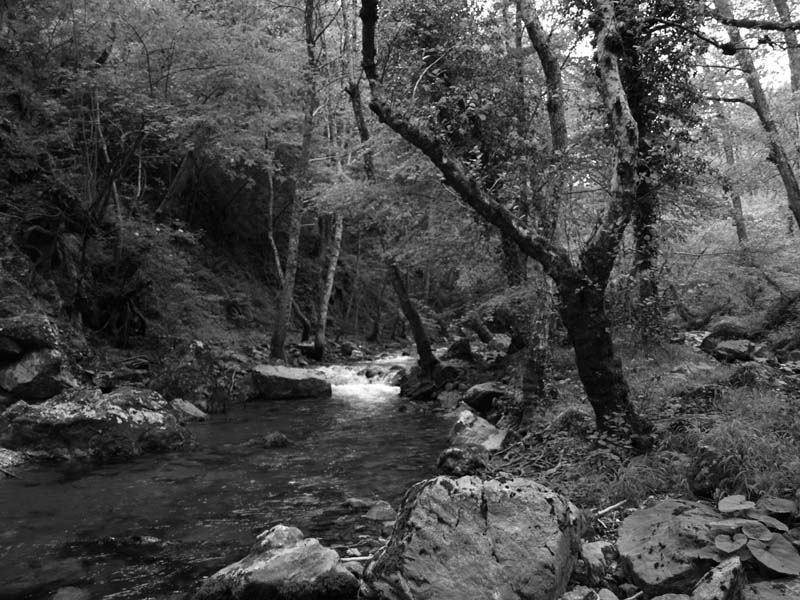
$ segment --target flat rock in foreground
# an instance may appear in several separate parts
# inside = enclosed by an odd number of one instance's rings
[[[270,365],[258,365],[252,369],[252,378],[254,394],[254,399],[269,400],[315,398],[329,398],[332,394],[331,384],[317,375],[313,371],[305,369]]]
[[[565,591],[579,552],[579,513],[575,506],[559,495],[529,479],[493,480],[483,481],[477,477],[452,478],[442,476],[413,485],[406,495],[390,541],[367,567],[361,592],[364,598],[392,600],[555,600]]]
[[[689,593],[704,574],[718,562],[721,557],[709,539],[709,523],[723,519],[722,515],[707,505],[695,502],[667,499],[650,508],[635,512],[625,519],[620,528],[617,546],[622,562],[632,581],[650,596],[669,593]]]
[[[342,565],[336,552],[323,546],[314,538],[305,539],[297,528],[278,525],[259,535],[259,543],[251,554],[219,571],[206,580],[193,600],[243,600],[258,599],[283,600],[354,600],[358,590],[358,582],[353,574]]]

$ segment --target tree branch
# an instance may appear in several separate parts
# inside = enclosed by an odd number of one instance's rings
[[[730,97],[708,96],[704,96],[704,99],[714,102],[735,103],[739,103],[744,104],[751,108],[751,109],[756,110],[756,106],[754,102],[747,99],[743,97]]]
[[[484,194],[477,183],[466,171],[459,161],[447,152],[439,139],[423,125],[395,112],[387,100],[383,97],[381,85],[378,79],[375,58],[375,32],[378,15],[377,0],[362,0],[360,15],[363,24],[362,47],[362,64],[370,86],[371,98],[369,106],[379,120],[425,154],[442,175],[446,184],[454,190],[464,202],[482,217],[495,226],[505,235],[513,239],[524,253],[540,262],[546,273],[555,279],[575,271],[566,250],[527,228],[504,207]]]
[[[722,24],[728,26],[750,29],[756,29],[772,31],[785,31],[792,30],[796,31],[800,30],[800,21],[784,22],[769,20],[742,18],[735,18],[722,16],[717,10],[711,13],[713,18]]]

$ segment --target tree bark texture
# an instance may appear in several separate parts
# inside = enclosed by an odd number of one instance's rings
[[[409,296],[403,276],[397,265],[389,263],[388,267],[390,279],[401,309],[412,331],[419,358],[419,365],[424,375],[428,377],[432,377],[436,368],[439,364],[438,360],[433,354],[431,344],[419,314]]]
[[[271,357],[279,359],[286,360],[285,345],[292,307],[294,287],[298,258],[298,254],[301,224],[301,205],[296,188],[296,182],[292,180],[291,184],[293,189],[292,200],[292,210],[290,218],[289,239],[286,256],[284,263],[283,286],[279,294],[278,312],[276,316],[270,345]]]
[[[731,199],[731,214],[735,227],[738,241],[741,246],[746,246],[748,242],[748,237],[746,225],[743,213],[741,196],[737,190],[730,176],[725,173],[721,179],[721,184],[724,194]],[[723,115],[723,129],[721,139],[726,165],[730,171],[734,170],[736,166],[735,154],[733,144],[731,140],[730,130]]]
[[[787,153],[780,141],[777,125],[772,115],[771,108],[763,88],[751,54],[747,48],[737,27],[733,26],[726,26],[732,44],[737,48],[736,55],[737,62],[745,75],[746,81],[753,98],[753,106],[768,137],[769,160],[775,164],[784,186],[787,196],[787,201],[796,223],[800,225],[800,186]],[[714,0],[716,8],[721,17],[733,20],[734,16],[729,0]]]
[[[318,318],[314,334],[314,354],[318,361],[324,357],[326,338],[326,324],[329,304],[332,293],[339,255],[340,251],[344,225],[343,217],[341,215],[331,216],[333,223],[333,231],[323,253],[325,259],[318,306],[317,311]]]
[[[298,163],[289,176],[291,180],[292,209],[289,232],[289,239],[283,281],[270,349],[271,357],[286,360],[285,345],[292,308],[301,226],[302,203],[298,189],[298,182],[305,181],[310,160],[315,110],[317,106],[317,96],[315,80],[316,70],[316,55],[315,51],[316,31],[316,24],[313,0],[306,0],[304,13],[307,62],[304,74],[305,90],[301,135],[302,143]]]
[[[791,88],[793,92],[800,91],[800,48],[796,31],[787,28],[783,32],[783,36],[786,44],[789,61],[791,84]],[[773,0],[774,4],[782,23],[791,24],[792,16],[787,0]]]
[[[412,123],[385,98],[376,65],[375,33],[378,16],[378,0],[362,0],[362,64],[370,85],[371,97],[370,108],[380,120],[425,154],[442,175],[444,180],[476,214],[499,229],[501,233],[514,241],[525,254],[540,263],[545,273],[556,282],[560,293],[560,309],[574,345],[580,376],[601,431],[614,431],[625,437],[644,431],[648,426],[636,416],[625,382],[620,362],[614,355],[611,333],[603,302],[604,292],[635,200],[638,129],[630,111],[620,77],[616,56],[608,39],[617,34],[613,0],[599,0],[596,58],[604,103],[616,146],[616,158],[608,205],[580,256],[578,265],[573,264],[567,250],[542,233],[532,231],[506,209],[487,195],[434,134],[417,123]]]
[[[171,214],[175,203],[179,199],[186,189],[196,176],[197,168],[196,154],[194,150],[189,150],[182,159],[177,172],[170,185],[167,192],[157,208],[155,213],[157,218]]]

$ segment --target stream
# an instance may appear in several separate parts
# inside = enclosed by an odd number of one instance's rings
[[[22,478],[0,481],[0,599],[48,599],[59,586],[75,585],[89,592],[92,598],[181,599],[204,577],[247,554],[258,533],[278,523],[293,525],[329,546],[356,546],[378,536],[381,527],[341,504],[348,498],[383,499],[396,507],[408,485],[435,474],[435,457],[445,446],[450,421],[440,415],[401,409],[408,403],[398,398],[398,389],[357,374],[361,367],[328,366],[321,370],[333,385],[333,399],[250,403],[204,422],[189,425],[198,442],[196,449],[186,452],[142,457],[136,461],[87,470],[46,467],[26,470]],[[287,448],[267,449],[247,442],[273,431],[285,433],[292,442]]]

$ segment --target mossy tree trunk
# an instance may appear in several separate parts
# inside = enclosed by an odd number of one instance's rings
[[[613,432],[624,439],[646,431],[649,425],[637,416],[629,395],[619,359],[615,356],[610,327],[604,304],[604,292],[636,198],[638,135],[638,127],[631,113],[619,74],[617,17],[613,0],[598,0],[595,22],[596,48],[595,59],[605,111],[616,150],[614,172],[611,178],[608,204],[575,265],[566,249],[547,236],[529,229],[484,191],[461,163],[434,134],[423,126],[406,118],[402,111],[395,110],[384,93],[377,69],[375,36],[378,17],[378,0],[362,0],[361,18],[363,26],[362,51],[363,66],[371,89],[370,108],[380,120],[424,153],[441,174],[444,180],[475,213],[514,241],[525,254],[540,263],[545,273],[557,283],[560,299],[559,310],[570,334],[581,379],[601,431]],[[556,98],[563,98],[559,90],[553,90]]]

